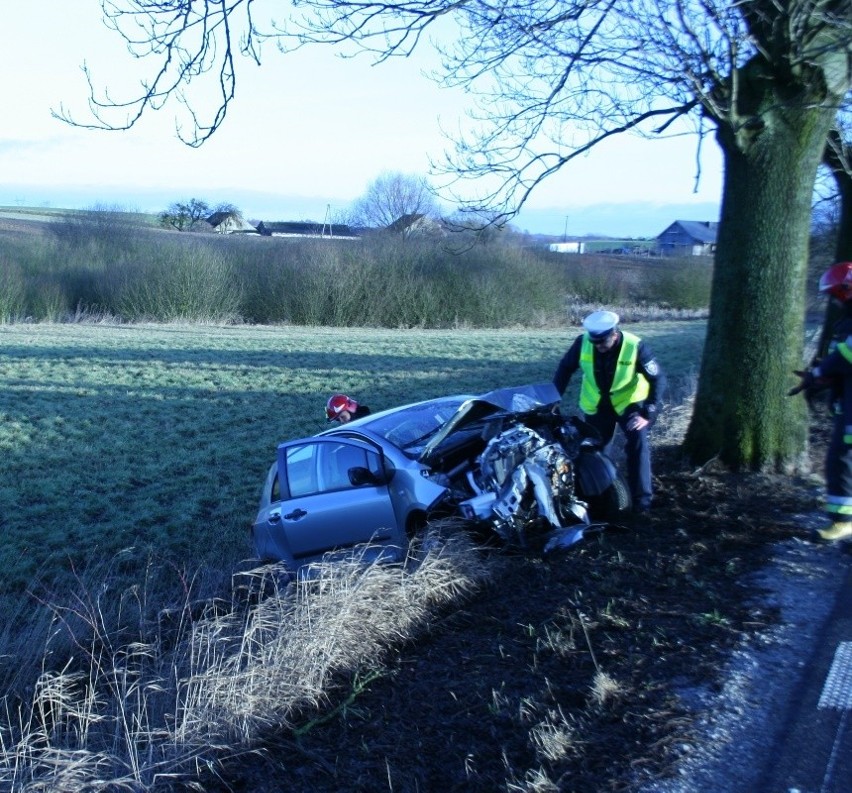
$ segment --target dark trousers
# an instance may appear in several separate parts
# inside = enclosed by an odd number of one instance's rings
[[[585,415],[586,420],[596,429],[605,445],[605,453],[610,454],[616,426],[620,426],[625,438],[625,449],[627,469],[627,480],[631,493],[634,509],[642,510],[650,508],[653,494],[650,447],[647,427],[641,430],[627,430],[626,423],[633,414],[629,411],[618,417],[613,410],[602,406],[595,415]]]
[[[852,446],[846,443],[847,426],[845,418],[842,414],[835,416],[831,440],[827,453],[825,469],[826,485],[826,510],[833,521],[844,522],[852,521]]]

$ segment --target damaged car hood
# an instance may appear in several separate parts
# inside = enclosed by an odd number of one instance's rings
[[[453,434],[476,422],[499,413],[513,414],[518,413],[526,413],[541,407],[559,403],[561,399],[560,394],[552,382],[542,383],[498,389],[466,400],[460,405],[456,412],[427,443],[419,457],[420,462],[429,464],[447,438]]]

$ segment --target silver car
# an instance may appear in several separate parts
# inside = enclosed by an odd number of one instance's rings
[[[545,551],[575,543],[595,519],[611,520],[631,507],[626,484],[585,423],[559,414],[560,396],[551,382],[492,391],[481,396],[455,395],[401,406],[336,426],[314,436],[281,443],[267,476],[252,532],[256,556],[265,561],[282,561],[294,572],[312,562],[350,553],[355,545],[366,558],[402,559],[410,538],[435,518],[454,516],[506,543],[528,547],[539,545]]]

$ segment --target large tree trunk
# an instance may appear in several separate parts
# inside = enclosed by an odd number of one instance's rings
[[[685,441],[685,451],[697,463],[716,457],[734,469],[790,472],[805,467],[807,443],[806,404],[785,394],[796,381],[791,371],[802,367],[805,296],[812,188],[834,112],[829,108],[810,107],[782,108],[780,103],[761,112],[762,124],[751,130],[720,125],[717,136],[725,157],[725,178],[707,335],[693,417]]]

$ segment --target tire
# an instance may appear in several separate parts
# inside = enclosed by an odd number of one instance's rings
[[[627,483],[623,476],[619,472],[613,480],[611,485],[600,494],[588,499],[590,518],[594,521],[612,522],[621,519],[632,510],[632,500]]]
[[[409,541],[419,538],[421,539],[425,534],[428,527],[428,523],[426,515],[421,512],[414,512],[408,518],[406,528],[406,534]]]

